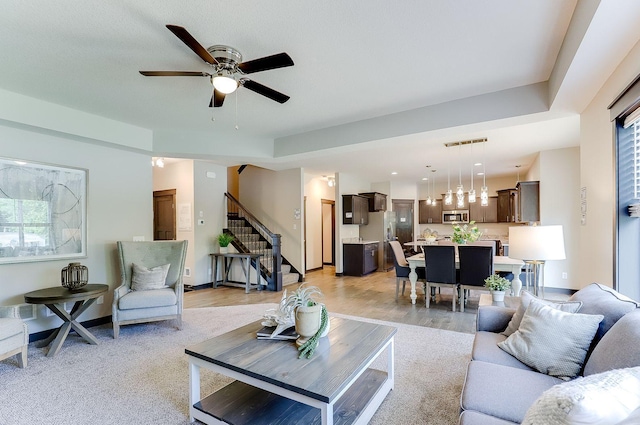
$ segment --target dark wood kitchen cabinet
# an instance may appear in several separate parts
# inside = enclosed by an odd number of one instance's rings
[[[498,196],[493,196],[488,198],[488,206],[481,206],[479,197],[475,203],[469,203],[470,221],[474,221],[477,223],[494,223],[498,222]]]
[[[497,216],[497,222],[516,222],[517,206],[517,189],[504,189],[496,191],[498,195]]]
[[[349,276],[362,276],[377,270],[378,268],[378,256],[379,242],[373,243],[363,243],[343,244],[343,264],[344,262],[343,274]]]
[[[516,185],[517,195],[517,206],[516,221],[525,223],[528,222],[536,222],[540,221],[539,194],[539,181],[524,181],[519,183]]]
[[[365,193],[359,193],[360,196],[365,196],[368,200],[368,212],[387,211],[387,195],[377,192],[367,192]]]
[[[442,224],[442,199],[437,199],[435,205],[427,205],[426,200],[419,200],[419,224]]]
[[[364,225],[368,224],[368,215],[369,207],[368,198],[358,195],[342,195],[343,203],[343,224],[351,224]]]

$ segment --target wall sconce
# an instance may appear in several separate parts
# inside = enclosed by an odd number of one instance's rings
[[[329,177],[325,176],[322,177],[325,177],[327,180],[327,185],[330,187],[334,187],[335,185],[335,178],[330,176]]]

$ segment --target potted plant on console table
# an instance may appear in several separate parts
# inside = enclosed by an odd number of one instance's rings
[[[496,302],[503,302],[506,290],[510,288],[511,284],[509,280],[497,274],[493,274],[484,280],[485,284],[484,286],[491,290],[492,300]]]
[[[228,245],[235,239],[234,236],[228,233],[222,233],[218,235],[217,240],[220,247],[220,253],[228,253]]]

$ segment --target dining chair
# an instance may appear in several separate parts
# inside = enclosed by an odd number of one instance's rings
[[[456,299],[458,296],[458,284],[456,279],[455,250],[454,246],[438,245],[423,246],[425,257],[426,282],[425,287],[426,308],[430,308],[430,303],[432,296],[435,301],[435,295],[431,294],[431,287],[450,287],[452,290],[452,311],[456,312]]]
[[[400,280],[402,282],[402,296],[404,294],[406,283],[409,280],[410,268],[401,245],[399,241],[390,241],[389,243],[392,248],[394,255],[394,264],[396,275],[396,301],[398,298]],[[421,267],[417,267],[416,272],[419,281],[424,281],[425,277],[425,269]]]
[[[484,286],[484,279],[492,275],[494,271],[493,260],[493,248],[489,246],[460,245],[458,248],[459,256],[459,270],[460,274],[459,285],[459,294],[460,311],[464,313],[464,308],[468,298],[468,293],[471,289],[489,291]]]

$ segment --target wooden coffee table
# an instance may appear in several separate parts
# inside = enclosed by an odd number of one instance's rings
[[[57,354],[71,329],[75,330],[84,339],[91,344],[97,345],[98,341],[88,330],[77,321],[77,318],[85,311],[102,295],[108,292],[109,286],[105,284],[88,284],[78,289],[73,291],[60,286],[47,288],[30,292],[24,295],[25,302],[32,304],[44,304],[63,321],[63,324],[56,330],[43,342],[43,346],[51,344],[46,357],[52,357]],[[64,305],[65,302],[75,302],[70,313],[65,310]]]
[[[294,341],[256,340],[256,333],[262,326],[258,321],[185,349],[190,364],[190,421],[196,419],[208,424],[254,425],[280,423],[331,424],[367,424],[394,384],[394,343],[395,327],[333,317],[329,334],[323,338],[311,359],[299,359]],[[237,379],[232,383],[201,400],[200,391],[200,367]],[[369,368],[372,362],[386,351],[386,371]]]

